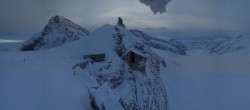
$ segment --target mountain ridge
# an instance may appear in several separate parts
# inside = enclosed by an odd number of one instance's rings
[[[240,52],[245,52],[250,51],[250,45],[248,44],[250,41],[250,37],[246,35],[239,35],[241,36],[234,37],[230,39],[223,39],[215,40],[215,43],[213,45],[207,46],[209,47],[208,50],[209,48],[209,53],[214,54],[222,55],[227,53]]]

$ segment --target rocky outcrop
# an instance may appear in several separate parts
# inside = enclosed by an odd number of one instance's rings
[[[127,27],[123,24],[123,21],[121,17],[118,17],[118,20],[117,25],[119,26],[121,26],[125,28]]]

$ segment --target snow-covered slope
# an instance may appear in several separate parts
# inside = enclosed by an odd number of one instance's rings
[[[79,60],[67,55],[59,55],[42,52],[34,51],[36,52],[30,51],[32,52],[0,52],[0,101],[0,109],[3,110],[53,110],[89,110],[85,104],[87,104],[83,99],[88,95],[88,91],[84,88],[83,81],[72,75],[73,71],[71,65],[75,64]]]
[[[250,42],[250,38],[249,36],[245,36],[241,35],[241,36],[236,37],[226,40],[228,39],[217,39],[213,45],[209,46],[210,47],[209,50],[210,53],[222,55],[222,54],[236,52],[248,52],[250,51],[250,47],[249,42]]]
[[[171,38],[165,39],[158,38],[152,37],[141,31],[137,30],[130,30],[131,33],[137,37],[146,45],[153,48],[164,50],[174,53],[181,55],[187,55],[185,51],[187,50],[185,46],[181,43]]]
[[[61,54],[76,54],[80,58],[84,55],[90,54],[94,54],[105,53],[106,58],[104,62],[94,63],[88,63],[87,69],[76,68],[74,73],[81,74],[88,74],[96,80],[97,85],[86,85],[89,89],[91,98],[90,100],[92,108],[118,109],[121,108],[126,110],[135,109],[149,109],[151,110],[168,109],[168,104],[166,91],[164,86],[161,82],[160,73],[159,69],[162,63],[164,63],[164,59],[160,57],[152,51],[150,49],[148,46],[143,44],[137,37],[130,33],[127,29],[120,26],[115,27],[107,24],[98,29],[89,35],[90,37],[47,51],[57,51],[64,52]],[[133,70],[123,58],[130,51],[135,52],[147,58],[146,64],[146,68],[145,73],[138,71]],[[115,102],[115,107],[111,106],[109,102],[111,99]],[[68,50],[70,51],[64,51],[64,49]]]
[[[73,41],[78,40],[88,35],[89,33],[89,31],[76,24],[69,20],[60,16],[56,15],[57,16],[52,17],[49,22],[45,27],[42,32],[35,37],[31,38],[24,43],[22,45],[20,48],[21,51],[25,51],[42,50],[51,48],[59,46]]]
[[[4,83],[9,82],[15,87],[27,88],[29,84],[32,88],[28,89],[26,95],[26,90],[20,90],[23,92],[19,95],[14,95],[12,98],[14,88],[9,88],[1,87],[5,89],[2,94],[7,94],[5,97],[0,99],[0,103],[10,98],[9,102],[3,102],[0,108],[7,109],[17,109],[16,107],[23,109],[68,109],[72,106],[72,108],[77,109],[83,107],[83,109],[104,109],[111,110],[115,109],[128,110],[134,109],[153,110],[166,110],[169,108],[166,89],[161,80],[160,73],[160,68],[165,68],[165,63],[164,59],[151,50],[148,46],[143,44],[138,37],[134,36],[130,31],[123,27],[119,26],[112,26],[108,24],[99,28],[93,32],[88,37],[57,47],[40,51],[24,52],[6,53],[0,54],[1,58],[1,62],[4,62],[4,66],[1,67],[1,79]],[[130,52],[134,52],[147,60],[142,63],[146,65],[145,72],[133,69],[125,57]],[[105,60],[101,62],[94,62],[83,58],[84,55],[93,54],[99,54],[104,52],[105,56]],[[22,103],[23,107],[17,103],[23,98],[27,97],[28,103]],[[28,75],[23,77],[15,76],[13,77],[9,74],[13,73],[17,74],[19,73]],[[81,68],[80,64],[86,64],[84,69]],[[20,84],[13,82],[16,78]],[[28,94],[35,97],[34,102],[32,96],[31,98]],[[15,102],[15,97],[18,98]],[[38,89],[38,87],[42,88],[44,89]],[[30,105],[37,105],[35,106],[28,106]],[[12,106],[9,106],[10,102]],[[21,82],[26,79],[23,83]],[[13,91],[9,93],[8,91]]]
[[[118,110],[122,109],[129,110],[148,110],[158,110],[162,109],[183,110],[249,110],[250,90],[249,82],[250,84],[249,54],[228,54],[221,56],[200,53],[199,55],[192,55],[187,56],[174,54],[169,54],[170,52],[163,49],[158,49],[145,44],[143,40],[126,29],[119,26],[112,26],[107,24],[97,29],[88,37],[57,47],[40,51],[18,52],[0,52],[0,110],[89,110],[93,109]],[[123,57],[129,52],[127,51],[132,51],[146,58],[146,68],[145,72],[134,70]],[[89,59],[84,59],[84,55],[93,54],[98,54],[105,53],[105,60],[101,62],[94,62]],[[86,63],[85,68],[80,68]]]

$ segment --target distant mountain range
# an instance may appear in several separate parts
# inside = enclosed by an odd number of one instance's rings
[[[213,54],[224,55],[222,54],[237,52],[235,53],[242,52],[250,52],[250,46],[249,41],[250,43],[250,38],[249,36],[241,35],[240,36],[231,38],[229,39],[223,39],[217,38],[214,42],[214,43],[207,46],[209,53]]]

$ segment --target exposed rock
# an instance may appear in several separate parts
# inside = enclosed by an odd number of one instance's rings
[[[120,26],[125,27],[125,24],[124,26],[123,21],[121,17],[118,17],[118,20],[117,25]]]

